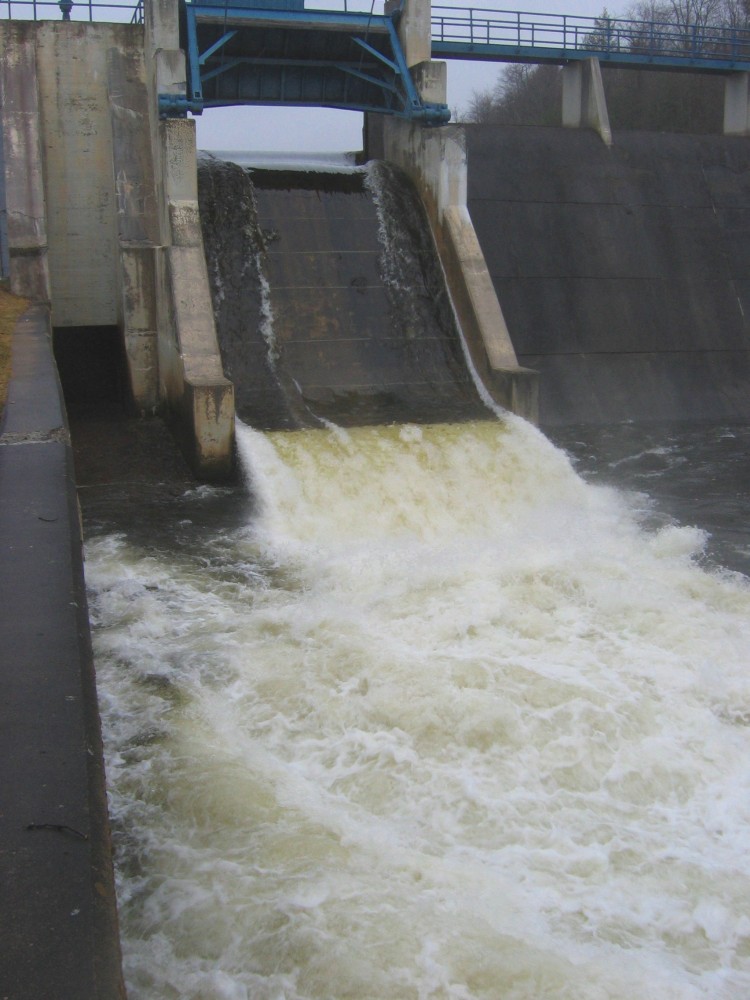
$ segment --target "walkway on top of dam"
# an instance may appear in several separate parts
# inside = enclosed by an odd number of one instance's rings
[[[688,23],[683,26],[668,21],[586,16],[477,8],[464,9],[436,4],[432,9],[432,57],[508,62],[541,63],[563,65],[572,60],[595,58],[608,65],[624,68],[665,69],[723,73],[750,69],[750,29]]]
[[[180,0],[182,43],[188,59],[189,87],[187,98],[161,95],[162,114],[201,113],[206,107],[249,104],[281,104],[330,107],[379,112],[436,124],[449,121],[448,107],[422,100],[411,78],[402,45],[400,23],[409,13],[403,0]],[[725,74],[750,71],[750,28],[610,17],[593,17],[478,7],[432,5],[430,13],[431,58],[564,65],[594,58],[609,67],[658,69]],[[142,5],[62,0],[0,0],[0,18],[43,19],[61,14],[64,20],[115,21],[142,19]]]
[[[447,107],[422,101],[410,78],[402,46],[400,22],[408,13],[403,1],[380,8],[360,0],[208,0],[183,2],[186,50],[189,66],[190,88],[187,111],[230,104],[281,103],[341,107],[363,111],[378,111],[439,125],[448,120]],[[512,62],[565,64],[595,58],[609,66],[723,73],[750,71],[750,29],[635,20],[435,5],[431,9],[431,58]]]

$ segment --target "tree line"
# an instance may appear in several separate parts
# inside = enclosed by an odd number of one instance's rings
[[[609,68],[602,62],[603,78],[611,126],[615,129],[632,129],[700,133],[722,132],[723,124],[724,77],[719,75],[664,71]],[[630,51],[649,51],[685,48],[708,38],[703,44],[716,46],[717,50],[736,44],[735,30],[750,29],[750,0],[639,0],[621,17],[611,17],[605,9],[595,23],[589,38],[592,49],[626,45]],[[464,117],[465,121],[494,124],[559,125],[562,96],[561,68],[556,66],[512,64],[501,69],[495,86],[487,91],[475,92]],[[658,25],[655,42],[653,32],[639,26],[645,23]],[[749,50],[740,54],[750,60],[750,44],[744,43]]]

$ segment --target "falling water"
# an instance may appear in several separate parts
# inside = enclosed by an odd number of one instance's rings
[[[746,577],[697,565],[707,538],[697,528],[643,522],[643,505],[607,486],[586,484],[562,452],[522,421],[505,421],[268,433],[237,428],[247,481],[242,522],[204,528],[206,506],[239,498],[204,488],[176,500],[172,531],[152,538],[110,526],[89,540],[87,566],[108,762],[126,973],[131,1000],[344,1000],[539,1000],[726,999],[750,996],[750,589]]]

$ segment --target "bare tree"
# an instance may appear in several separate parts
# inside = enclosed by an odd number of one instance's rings
[[[641,129],[700,133],[721,131],[724,85],[720,78],[689,73],[607,68],[603,75],[611,123],[614,129]],[[626,18],[612,18],[605,8],[594,24],[590,40],[593,48],[598,44],[605,48],[618,44],[633,51],[652,52],[684,48],[702,40],[695,34],[714,27],[712,46],[722,45],[722,28],[725,32],[726,45],[738,46],[734,33],[750,26],[750,0],[639,0],[628,9]],[[557,67],[514,64],[503,69],[493,90],[475,94],[467,115],[469,121],[504,124],[556,125],[560,124],[561,77]],[[750,56],[750,35],[747,44]]]

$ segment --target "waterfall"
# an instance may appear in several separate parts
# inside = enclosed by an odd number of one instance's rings
[[[410,186],[386,167],[334,172],[267,171],[207,160],[201,170],[201,205],[217,322],[227,368],[238,389],[237,445],[245,479],[223,490],[203,486],[164,499],[156,512],[145,494],[90,505],[86,567],[105,742],[125,970],[130,1000],[633,1000],[735,1000],[750,993],[748,757],[750,753],[750,588],[747,577],[717,566],[717,553],[746,566],[747,431],[692,431],[690,439],[650,430],[597,438],[612,454],[594,470],[590,435],[576,428],[570,446],[590,475],[616,476],[623,490],[583,480],[567,455],[522,419],[490,412],[467,369],[428,230]],[[710,497],[724,537],[719,549],[691,517],[681,524],[645,490],[676,497],[675,481],[687,468],[690,496]]]
[[[393,166],[378,162],[353,171],[270,170],[249,168],[205,156],[199,172],[201,215],[219,340],[226,373],[234,382],[239,416],[258,429],[375,424],[397,421],[430,422],[489,416],[469,370],[425,212],[410,182]]]
[[[238,426],[238,441],[252,501],[244,523],[204,529],[206,505],[222,503],[218,492],[202,488],[181,499],[173,533],[145,546],[122,529],[89,539],[87,565],[108,761],[126,970],[130,999],[303,1000],[447,998],[731,1000],[750,989],[747,760],[750,749],[750,592],[746,578],[699,568],[704,533],[672,524],[645,531],[640,506],[610,488],[585,484],[562,452],[517,418],[496,421],[264,433]]]

